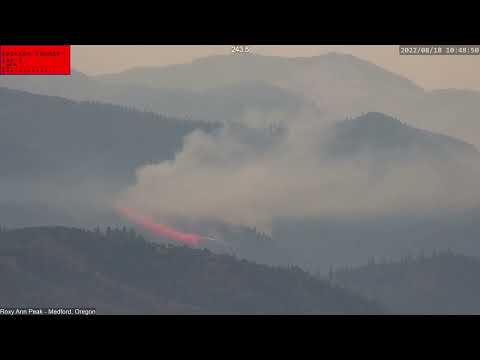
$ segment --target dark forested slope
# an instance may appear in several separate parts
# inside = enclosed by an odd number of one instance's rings
[[[81,306],[96,307],[99,313],[149,313],[304,314],[314,313],[323,314],[354,314],[377,313],[382,309],[375,304],[311,276],[297,268],[277,268],[254,264],[225,255],[216,255],[206,250],[196,250],[185,247],[161,246],[148,243],[131,231],[124,230],[90,231],[59,227],[45,227],[0,231],[0,280],[2,287],[0,298],[0,306]]]
[[[182,121],[146,112],[135,111],[124,107],[88,102],[75,102],[62,98],[37,95],[0,87],[0,158],[2,165],[1,177],[34,176],[38,177],[45,176],[73,174],[88,176],[133,176],[135,168],[150,161],[159,161],[173,159],[175,152],[181,148],[184,136],[196,129],[211,130],[215,125],[196,122]]]
[[[391,262],[376,262],[372,259],[369,264],[358,268],[343,269],[333,272],[334,283],[340,284],[363,295],[381,302],[394,312],[401,313],[426,314],[480,314],[480,287],[478,279],[480,278],[480,259],[447,251],[429,256],[420,256],[416,258],[406,258],[401,261]]]

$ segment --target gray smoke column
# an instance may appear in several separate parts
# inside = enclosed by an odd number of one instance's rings
[[[213,135],[195,131],[186,138],[183,149],[173,161],[144,166],[137,170],[137,182],[119,196],[119,203],[148,214],[157,219],[176,217],[222,221],[256,227],[267,232],[271,231],[272,219],[276,217],[307,217],[327,215],[367,215],[398,213],[427,212],[432,210],[470,207],[478,205],[478,166],[473,164],[468,175],[451,171],[447,166],[433,167],[425,158],[410,151],[410,156],[390,158],[386,152],[381,161],[381,171],[377,170],[379,160],[368,155],[359,154],[340,160],[330,158],[323,153],[324,145],[331,141],[330,134],[319,119],[297,119],[284,135],[272,142],[268,147],[249,143],[230,128]]]

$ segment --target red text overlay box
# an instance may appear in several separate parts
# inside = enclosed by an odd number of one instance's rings
[[[44,45],[36,46],[18,45],[14,46],[10,45],[0,45],[0,75],[70,75],[71,71],[70,54],[70,45]]]

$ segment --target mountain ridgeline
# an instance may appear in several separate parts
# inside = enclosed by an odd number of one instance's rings
[[[110,83],[88,76],[77,71],[73,71],[72,75],[67,78],[45,76],[41,78],[27,76],[21,79],[5,76],[0,79],[0,85],[12,89],[26,91],[41,95],[58,96],[77,101],[94,101],[125,106],[143,111],[153,112],[167,116],[198,121],[245,125],[264,128],[270,126],[284,125],[294,120],[299,116],[307,114],[319,118],[322,113],[315,104],[304,97],[286,89],[262,81],[242,82],[199,90],[192,86],[183,88],[173,87],[153,87],[132,83]]]
[[[313,117],[321,111],[322,119],[338,120],[345,117],[373,111],[389,114],[408,121],[409,125],[450,135],[476,145],[480,146],[480,129],[478,119],[480,96],[478,91],[447,89],[427,91],[406,78],[386,70],[372,63],[347,54],[330,53],[306,58],[285,58],[252,54],[244,56],[214,56],[195,60],[190,63],[159,67],[147,67],[130,69],[119,73],[96,76],[88,76],[76,71],[68,78],[49,76],[41,77],[27,76],[22,78],[5,76],[0,79],[1,86],[47,95],[60,96],[76,100],[92,100],[131,106],[177,117],[208,118],[213,121],[243,121],[264,123],[266,118],[277,118],[279,122],[284,122],[305,114],[296,110],[299,103]],[[256,85],[263,84],[254,91],[256,98],[246,105],[242,96],[249,97],[248,89]],[[212,108],[207,104],[215,104],[219,109]],[[268,102],[273,98],[283,101]],[[215,118],[225,115],[224,119]]]
[[[0,233],[0,276],[2,287],[0,302],[3,306],[51,307],[56,306],[96,308],[98,314],[336,314],[374,314],[384,311],[381,306],[330,284],[325,280],[319,280],[296,267],[290,268],[269,267],[252,263],[226,255],[216,255],[206,250],[195,250],[187,247],[165,246],[147,242],[133,231],[107,228],[105,232],[61,227],[41,227],[10,230],[3,229]]]
[[[0,141],[3,170],[1,177],[37,177],[68,174],[80,177],[85,174],[100,176],[116,176],[127,180],[132,177],[134,168],[147,163],[172,160],[175,154],[182,146],[184,136],[195,130],[211,131],[219,126],[213,123],[189,122],[119,106],[88,102],[75,102],[62,98],[36,95],[4,88],[0,88]]]
[[[416,127],[450,135],[480,147],[480,127],[477,119],[480,112],[480,93],[476,91],[453,89],[445,89],[430,91],[422,88],[406,77],[393,73],[374,64],[351,55],[338,53],[329,53],[322,55],[310,57],[287,58],[250,54],[246,56],[214,56],[196,60],[191,63],[169,66],[136,68],[115,74],[99,76],[96,79],[109,84],[133,84],[150,87],[203,90],[246,82],[261,81],[287,90],[312,102],[327,116],[336,120],[365,112],[376,111],[392,115],[401,119],[408,120],[408,124]]]
[[[463,158],[480,159],[480,154],[474,146],[465,142],[449,136],[415,128],[393,117],[377,112],[370,112],[351,119],[339,122],[331,129],[331,140],[326,150],[330,156],[355,156],[367,152],[371,156],[378,156],[379,161],[385,153],[398,152],[398,156],[408,157],[408,156],[436,158],[446,161],[453,159],[459,160]]]

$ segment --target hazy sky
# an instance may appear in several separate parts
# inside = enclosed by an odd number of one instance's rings
[[[398,56],[398,45],[309,45],[259,45],[250,47],[252,52],[261,54],[291,57],[312,56],[332,51],[348,53],[370,61],[391,71],[404,75],[427,89],[448,88],[463,88],[480,90],[480,56]],[[193,46],[177,45],[152,45],[147,46],[127,45],[123,46],[99,45],[77,45],[72,48],[72,66],[76,69],[90,75],[116,72],[138,66],[157,66],[189,62],[193,59],[216,54],[229,54],[232,46],[224,45],[197,45]]]

